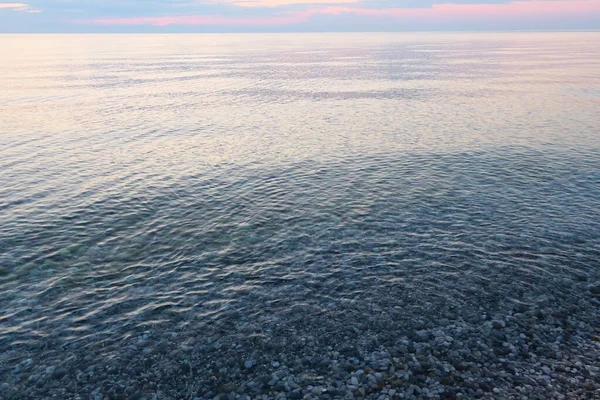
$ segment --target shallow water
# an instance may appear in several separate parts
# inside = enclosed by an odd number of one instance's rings
[[[24,359],[48,368],[73,353],[79,361],[90,355],[108,362],[134,356],[134,345],[183,359],[190,347],[224,345],[223,359],[259,357],[268,342],[296,355],[308,340],[315,349],[346,343],[374,350],[421,330],[463,321],[477,327],[494,316],[545,305],[559,312],[567,310],[575,322],[598,328],[598,300],[580,292],[600,276],[600,33],[499,33],[403,34],[201,35],[45,35],[0,35],[0,164],[0,372],[14,390],[33,384],[21,371]]]

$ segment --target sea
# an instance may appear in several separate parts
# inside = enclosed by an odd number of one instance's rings
[[[369,33],[105,35],[0,35],[0,398],[167,399],[502,398],[514,389],[513,398],[600,398],[600,68],[600,32],[409,32]]]

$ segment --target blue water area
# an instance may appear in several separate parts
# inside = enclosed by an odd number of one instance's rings
[[[8,55],[0,61],[0,327],[0,398],[146,399],[551,398],[588,399],[600,396],[600,52],[600,32],[554,33],[452,33],[252,35],[3,35],[0,44]]]

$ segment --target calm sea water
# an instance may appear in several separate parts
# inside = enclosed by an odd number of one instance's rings
[[[191,345],[224,343],[243,359],[268,343],[279,343],[291,353],[294,340],[317,340],[317,348],[346,342],[382,346],[414,331],[460,320],[476,326],[494,315],[509,315],[515,306],[536,307],[544,299],[557,310],[569,309],[575,321],[597,326],[598,301],[578,296],[580,288],[600,278],[600,33],[423,33],[415,34],[155,35],[0,35],[0,337],[1,369],[19,389],[27,377],[16,377],[25,359],[46,367],[72,354],[112,361],[136,356],[130,345],[143,338],[145,347],[177,355]]]

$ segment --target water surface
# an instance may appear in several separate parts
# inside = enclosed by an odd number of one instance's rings
[[[242,386],[275,359],[304,360],[350,345],[363,357],[409,343],[427,342],[419,332],[443,332],[467,342],[490,339],[489,321],[501,320],[511,331],[498,346],[542,323],[537,348],[572,354],[580,343],[594,361],[600,352],[590,337],[599,326],[599,301],[589,290],[600,278],[600,33],[488,33],[213,35],[4,35],[0,37],[0,224],[0,377],[6,396],[131,396],[123,374],[140,383],[136,396],[150,396],[160,384],[166,397],[216,395],[230,379]],[[249,359],[258,363],[247,372],[217,373],[226,363],[240,364]],[[179,366],[196,383],[181,388]],[[520,355],[515,360],[526,372],[534,362]],[[237,393],[275,393],[249,385]],[[579,390],[583,381],[565,385],[564,394]],[[154,375],[161,361],[176,370]],[[515,313],[538,319],[512,323]],[[440,351],[437,359],[453,362]]]

